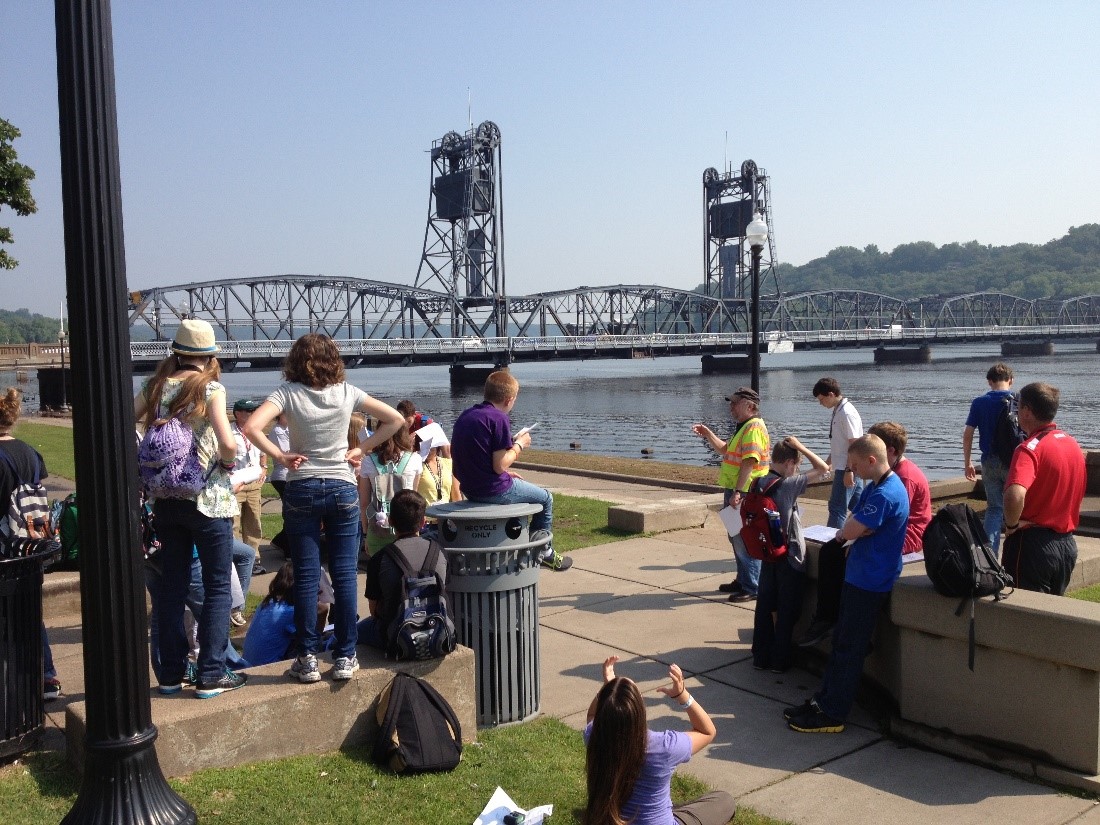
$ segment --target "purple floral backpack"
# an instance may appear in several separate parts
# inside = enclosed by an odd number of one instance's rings
[[[178,417],[172,417],[150,426],[146,431],[138,447],[138,458],[141,483],[146,496],[153,499],[170,498],[193,498],[204,488],[213,468],[206,470],[200,464],[197,452],[197,443],[192,429]]]

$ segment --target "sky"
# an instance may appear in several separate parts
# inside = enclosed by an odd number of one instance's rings
[[[431,143],[447,132],[492,119],[501,129],[507,292],[513,295],[582,285],[653,284],[691,290],[704,279],[703,171],[752,159],[769,174],[777,258],[798,265],[844,245],[888,250],[907,242],[1045,243],[1082,224],[1100,222],[1100,50],[1100,2],[1070,2],[740,2],[467,3],[448,2],[224,2],[150,3],[128,0],[112,7],[127,276],[130,289],[293,273],[413,283],[421,255],[429,200]],[[23,132],[14,147],[38,175],[31,186],[40,211],[26,218],[0,208],[0,225],[13,229],[18,270],[0,273],[0,308],[26,308],[56,317],[65,290],[53,5],[43,0],[5,0],[0,5],[0,114]]]

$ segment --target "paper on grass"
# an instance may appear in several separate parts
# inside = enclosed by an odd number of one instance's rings
[[[803,528],[803,537],[808,540],[816,541],[822,543],[828,542],[836,536],[837,528],[820,525],[811,525]]]
[[[525,825],[541,825],[546,817],[550,817],[553,812],[553,805],[538,806],[527,811],[518,807],[508,794],[498,786],[487,804],[481,813],[474,821],[473,825],[503,825],[504,817],[513,811],[522,811],[526,816]]]

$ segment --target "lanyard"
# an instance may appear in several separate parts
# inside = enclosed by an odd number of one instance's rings
[[[829,438],[832,439],[833,435],[833,429],[836,415],[843,405],[847,403],[847,398],[842,398],[840,402],[833,408],[830,423]]]

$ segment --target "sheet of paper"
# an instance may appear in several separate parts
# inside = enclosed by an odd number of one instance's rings
[[[910,553],[902,555],[903,565],[918,562],[924,560],[924,555],[922,551],[918,551]]]
[[[258,465],[251,465],[235,471],[230,474],[230,481],[231,485],[251,483],[259,479],[262,474],[262,468]]]
[[[822,543],[828,542],[834,538],[837,532],[837,528],[830,527],[823,525],[811,525],[803,528],[803,537],[808,540],[816,541]]]
[[[525,825],[542,825],[544,819],[553,815],[553,805],[541,805],[526,811],[518,807],[508,794],[498,786],[487,804],[481,813],[474,821],[473,825],[503,825],[504,817],[513,811],[523,812],[526,816]]]
[[[540,426],[540,421],[533,424],[522,428],[516,433],[514,437],[518,437],[522,435],[530,432]]]
[[[718,514],[728,533],[731,537],[739,535],[743,522],[739,510],[727,505]]]

